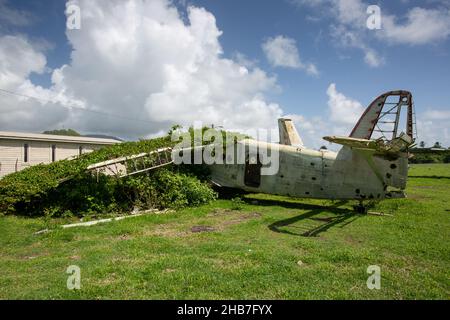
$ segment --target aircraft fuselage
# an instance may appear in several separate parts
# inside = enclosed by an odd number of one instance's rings
[[[406,185],[407,167],[407,159],[406,154],[401,156],[394,160],[375,155],[368,149],[367,153],[344,146],[338,153],[326,150],[317,151],[301,147],[275,144],[252,140],[244,140],[237,143],[234,148],[245,148],[245,164],[215,164],[210,166],[211,170],[212,182],[220,186],[241,189],[247,191],[307,198],[330,199],[381,199],[397,197],[404,197],[403,191]],[[275,174],[264,175],[262,169],[266,166],[254,160],[259,158],[256,150],[264,148],[270,150],[276,148],[279,156],[278,169]]]

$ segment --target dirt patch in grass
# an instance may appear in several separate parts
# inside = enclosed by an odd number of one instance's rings
[[[220,223],[219,222],[219,227],[223,227],[222,228],[237,224],[242,223],[249,220],[254,219],[260,218],[262,216],[260,213],[256,212],[250,212],[252,213],[247,213],[234,216],[232,219],[224,221]]]
[[[250,219],[263,217],[262,216],[262,214],[257,212],[250,212],[252,213],[245,214],[240,217],[244,220]]]
[[[130,240],[134,238],[130,235],[128,234],[123,234],[118,237],[116,238],[119,240]]]
[[[20,255],[18,258],[21,260],[32,260],[42,257],[50,256],[48,252],[43,252],[41,253],[32,254]]]
[[[216,230],[214,227],[208,226],[194,226],[192,227],[191,228],[191,232],[194,233],[208,232],[212,232]]]
[[[423,195],[412,194],[408,194],[407,197],[409,199],[420,200],[429,199],[431,198]]]
[[[150,230],[144,230],[144,236],[151,236],[170,237],[184,237],[190,234],[188,232],[180,230],[180,228],[179,224],[173,223],[169,223],[167,224],[161,224],[157,225],[153,228]]]
[[[250,260],[245,258],[229,257],[217,257],[215,258],[211,258],[207,260],[215,267],[213,268],[215,268],[219,270],[234,271],[241,270],[248,268],[252,266],[254,262]]]
[[[245,222],[252,219],[256,219],[261,217],[261,214],[257,212],[242,213],[241,211],[231,210],[226,209],[222,210],[216,209],[208,216],[212,218],[209,225],[197,226],[191,227],[191,233],[222,231],[228,227],[234,225]]]
[[[153,226],[151,230],[146,229],[143,233],[144,236],[180,237],[185,237],[191,235],[202,233],[218,232],[223,231],[228,227],[254,219],[260,218],[262,215],[257,212],[243,212],[235,210],[223,209],[215,209],[206,216],[207,220],[199,221],[199,224],[195,224],[187,228],[178,223],[169,223]]]
[[[226,216],[232,215],[239,211],[228,209],[216,208],[207,215],[209,217]]]
[[[353,245],[358,245],[362,243],[363,243],[363,241],[359,239],[354,238],[352,235],[349,235],[344,238],[345,242],[350,244]]]
[[[104,286],[106,286],[114,284],[118,280],[117,277],[116,273],[110,273],[112,274],[108,274],[106,277],[97,279],[95,282],[99,285]]]

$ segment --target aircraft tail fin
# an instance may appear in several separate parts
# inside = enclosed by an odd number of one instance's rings
[[[381,95],[372,102],[365,111],[352,131],[349,137],[335,136],[323,137],[330,142],[340,144],[344,146],[337,155],[352,161],[344,161],[345,165],[344,171],[358,175],[354,162],[366,161],[369,171],[361,172],[362,177],[370,171],[384,187],[385,197],[403,197],[408,174],[408,168],[409,150],[415,143],[416,134],[415,129],[415,120],[412,95],[409,91],[398,90],[388,92]]]
[[[279,133],[280,139],[280,144],[285,145],[299,146],[303,146],[303,142],[298,133],[296,129],[292,119],[288,119],[282,118],[278,120]]]
[[[365,111],[352,131],[350,135],[351,138],[364,139],[368,140],[380,138],[386,141],[390,141],[394,140],[400,136],[399,127],[405,122],[405,134],[414,141],[414,129],[415,124],[412,94],[408,91],[398,90],[396,91],[390,91],[381,95],[372,102]],[[406,119],[403,118],[403,111],[406,111]]]

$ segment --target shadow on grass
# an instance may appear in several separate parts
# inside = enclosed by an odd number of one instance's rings
[[[269,200],[258,200],[258,205],[277,206],[288,208],[310,210],[297,216],[281,220],[269,225],[269,229],[275,232],[299,236],[310,237],[317,236],[331,228],[338,225],[341,229],[359,217],[359,215],[350,209],[338,208],[348,202],[346,201],[342,201],[330,206],[325,206],[290,202]],[[333,216],[319,217],[318,215],[324,213],[331,213]]]
[[[450,179],[450,177],[448,176],[438,176],[434,175],[426,176],[416,176],[410,175],[409,178],[413,178],[426,179]]]

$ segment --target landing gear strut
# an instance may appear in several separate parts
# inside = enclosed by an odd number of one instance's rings
[[[368,212],[368,207],[364,205],[363,201],[361,200],[360,200],[358,205],[355,205],[354,208],[355,211],[360,214],[367,214]]]
[[[364,204],[362,200],[360,200],[358,205],[353,206],[354,209],[356,213],[361,214],[379,216],[392,216],[391,214],[387,214],[378,212],[368,211],[369,207],[365,205]]]

